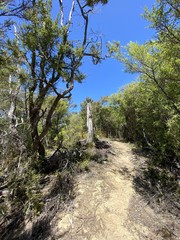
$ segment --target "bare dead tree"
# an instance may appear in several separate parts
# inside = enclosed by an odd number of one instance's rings
[[[87,143],[92,143],[94,139],[93,123],[92,112],[92,105],[91,101],[87,101]]]

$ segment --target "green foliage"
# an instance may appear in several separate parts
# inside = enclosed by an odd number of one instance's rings
[[[86,0],[87,5],[92,7],[93,6],[96,4],[100,3],[103,4],[103,5],[108,3],[108,0]]]
[[[112,57],[114,54],[114,57],[118,57],[119,55],[118,54],[120,51],[120,42],[116,41],[112,42],[108,42],[106,45],[107,49],[108,49],[108,53],[107,57]]]
[[[146,7],[145,11],[144,16],[151,24],[151,27],[155,29],[157,31],[158,37],[159,39],[164,41],[166,42],[170,42],[178,44],[180,40],[179,21],[180,16],[179,7],[179,1],[177,0],[161,0],[163,1],[158,1],[156,2],[150,12]]]
[[[28,216],[32,217],[32,216],[40,213],[43,207],[42,196],[40,192],[40,188],[39,184],[41,176],[34,171],[30,166],[29,163],[29,159],[21,159],[21,165],[19,161],[18,162],[19,166],[17,168],[18,170],[13,172],[8,165],[8,170],[12,173],[8,176],[4,177],[3,171],[1,172],[1,176],[3,180],[5,178],[5,182],[7,183],[7,190],[9,191],[9,195],[10,196],[6,197],[4,203],[6,203],[6,198],[7,198],[9,202],[9,206],[4,205],[4,214],[5,216],[8,212],[11,213],[10,211],[14,212],[21,211],[28,215]],[[3,200],[0,205],[0,207],[3,207]],[[27,168],[27,170],[24,169]]]
[[[173,130],[177,127],[179,119],[179,115],[174,115],[174,111],[172,111],[167,101],[154,85],[147,82],[138,82],[129,85],[124,89],[123,93],[119,92],[116,96],[116,105],[119,104],[116,108],[120,115],[122,115],[121,119],[122,119],[121,131],[123,135],[127,140],[134,141],[138,143],[142,146],[152,148],[152,150],[156,151],[162,156],[166,159],[171,157],[173,158],[176,154],[179,147],[179,134],[174,134]],[[117,99],[119,100],[117,104]]]
[[[60,143],[63,139],[64,136],[63,133],[69,121],[69,102],[66,100],[60,100],[56,108],[52,117],[51,123],[51,127],[45,139],[45,141],[46,147],[55,149]],[[56,97],[49,95],[45,100],[42,107],[42,112],[44,113],[42,118],[41,121],[38,126],[39,132],[41,132],[43,127],[43,125],[47,116],[48,111]]]
[[[157,32],[157,39],[141,44],[130,42],[121,52],[119,49],[115,56],[118,60],[124,63],[126,72],[140,73],[139,82],[131,84],[124,89],[125,90],[111,97],[112,107],[116,107],[122,121],[121,130],[122,135],[128,140],[135,142],[144,147],[150,149],[153,153],[156,160],[155,164],[162,166],[174,166],[177,170],[177,164],[179,157],[179,144],[180,136],[179,132],[180,100],[179,69],[180,48],[179,27],[178,28],[179,18],[178,1],[174,0],[170,1],[163,0],[156,3],[150,13],[146,8],[144,16],[151,22],[151,27],[155,28]]]
[[[166,99],[168,104],[170,108],[174,109],[176,113],[180,114],[179,102],[180,102],[179,95],[180,97],[179,78],[180,40],[179,23],[179,19],[178,0],[172,0],[168,1],[164,0],[165,1],[158,1],[153,7],[151,11],[145,10],[145,18],[149,20],[152,28],[156,29],[157,33],[157,39],[147,42],[142,45],[136,43],[130,42],[126,48],[121,52],[117,53],[116,58],[124,63],[126,68],[126,71],[132,73],[140,73],[143,80],[147,82],[153,82],[154,86],[156,86],[162,96]]]
[[[180,158],[180,139],[179,135],[180,131],[180,116],[176,114],[177,115],[173,115],[167,122],[167,126],[168,128],[167,133],[167,137],[174,147],[174,149],[176,156]]]
[[[88,171],[89,169],[89,161],[91,160],[88,159],[87,159],[83,160],[83,161],[79,163],[79,167],[80,171]]]
[[[95,135],[98,136],[105,136],[107,137],[114,136],[116,132],[117,127],[117,123],[115,117],[114,119],[113,114],[116,114],[116,111],[113,111],[111,107],[110,109],[109,102],[109,98],[107,97],[105,97],[96,102],[92,100],[91,99],[92,105],[92,111],[93,123],[95,131]],[[81,104],[81,110],[80,115],[82,119],[83,123],[83,128],[85,132],[86,132],[87,110],[86,110],[88,98]]]
[[[68,147],[72,147],[73,146],[80,140],[84,138],[86,133],[84,129],[83,123],[83,119],[81,117],[78,113],[72,113],[69,117],[67,125],[63,128],[62,132],[63,140],[63,144]]]

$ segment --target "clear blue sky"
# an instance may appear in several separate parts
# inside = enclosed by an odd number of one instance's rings
[[[123,46],[127,45],[130,41],[134,41],[139,43],[143,43],[148,40],[152,38],[155,34],[152,29],[148,28],[149,24],[141,15],[144,11],[144,7],[147,6],[150,10],[155,1],[156,0],[109,0],[108,4],[104,6],[98,4],[95,14],[91,16],[89,24],[90,28],[97,32],[102,36],[104,46],[106,42],[115,40],[120,41],[121,45]],[[137,76],[130,74],[125,73],[123,65],[114,59],[108,59],[104,61],[98,65],[93,65],[93,64],[90,58],[85,60],[81,70],[85,73],[86,77],[82,84],[76,83],[73,91],[72,92],[72,98],[73,102],[79,106],[75,110],[79,110],[80,103],[84,101],[88,96],[96,101],[102,97],[110,95],[116,92],[123,86],[129,83],[137,78]],[[59,11],[59,4],[57,0],[53,0],[53,9],[52,14],[55,16]],[[69,0],[64,0],[65,6],[69,11],[71,1]],[[75,26],[73,33],[73,37],[79,38],[79,34]],[[18,18],[17,22],[21,22]]]
[[[123,46],[132,41],[143,43],[153,37],[154,33],[152,29],[148,28],[149,23],[141,16],[146,5],[150,9],[155,2],[155,0],[127,0],[123,1],[117,0],[109,0],[109,3],[103,7],[99,5],[97,13],[91,17],[90,22],[90,26],[96,31],[100,33],[103,37],[103,41],[104,45],[107,41],[111,41],[115,40],[120,41]],[[109,95],[118,91],[121,87],[130,82],[136,79],[137,76],[130,74],[125,73],[123,65],[114,59],[110,59],[106,60],[101,64],[94,66],[89,59],[84,62],[82,69],[87,77],[82,84],[76,84],[72,96],[73,102],[79,105],[87,96],[95,100],[99,100],[101,97]],[[76,110],[80,109],[78,106]]]

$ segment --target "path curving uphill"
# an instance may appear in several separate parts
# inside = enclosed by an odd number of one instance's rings
[[[137,157],[132,151],[132,145],[127,143],[111,141],[112,149],[113,154],[109,154],[109,161],[103,164],[92,163],[91,171],[87,173],[79,175],[77,179],[77,196],[65,212],[61,213],[57,218],[56,225],[53,230],[55,237],[54,239],[71,240],[145,240],[178,239],[178,236],[171,234],[168,235],[167,220],[161,215],[154,212],[135,190],[133,180],[140,164],[141,165],[147,160],[143,157]]]

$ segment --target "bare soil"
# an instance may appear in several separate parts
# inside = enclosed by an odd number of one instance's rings
[[[145,200],[136,192],[133,180],[137,173],[139,168],[144,166],[146,162],[146,158],[142,156],[138,156],[132,152],[133,145],[127,143],[112,141],[111,144],[112,145],[111,154],[109,154],[109,160],[101,165],[92,161],[89,172],[78,175],[76,182],[76,197],[66,209],[67,210],[57,214],[52,223],[52,229],[48,239],[55,240],[61,239],[64,240],[146,240],[160,240],[164,239],[173,240],[180,240],[180,234],[177,219],[174,219],[167,214],[155,212]]]

